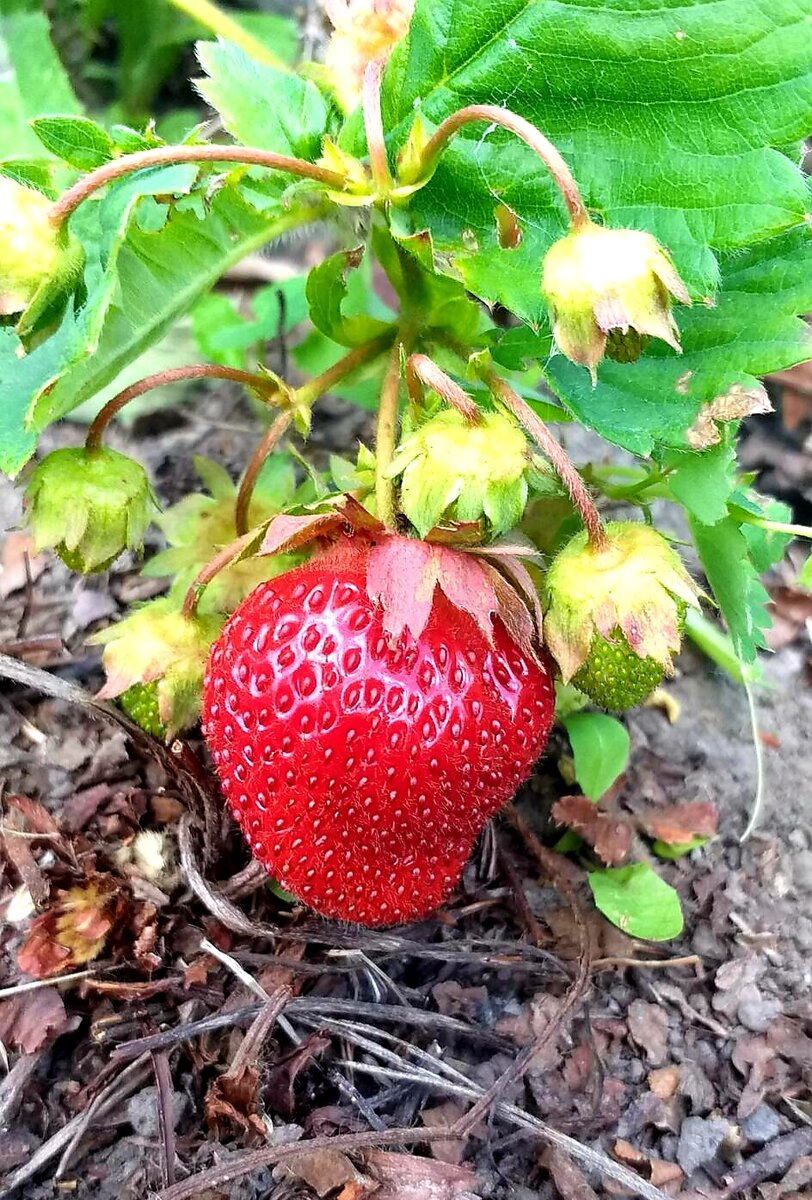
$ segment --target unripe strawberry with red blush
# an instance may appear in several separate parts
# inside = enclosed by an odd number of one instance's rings
[[[413,920],[429,913],[451,894],[483,825],[515,792],[544,748],[553,718],[554,694],[549,663],[515,641],[498,614],[479,624],[481,596],[465,610],[457,571],[496,596],[491,569],[467,554],[388,534],[373,542],[357,534],[294,570],[258,586],[229,619],[210,656],[204,689],[203,728],[226,796],[253,853],[286,890],[323,915],[374,926]],[[409,609],[407,625],[396,610],[399,595]],[[414,567],[423,573],[424,589],[415,588]]]

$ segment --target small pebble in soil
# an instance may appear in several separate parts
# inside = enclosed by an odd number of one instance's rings
[[[692,1116],[685,1119],[682,1124],[677,1149],[677,1162],[688,1177],[697,1169],[713,1159],[731,1131],[731,1126],[728,1121],[720,1118],[705,1118]]]
[[[773,1108],[766,1103],[762,1103],[747,1117],[741,1123],[741,1129],[743,1134],[752,1145],[762,1145],[774,1139],[780,1131],[781,1125],[780,1117]]]
[[[756,984],[751,983],[745,985],[740,992],[736,1011],[738,1019],[743,1026],[754,1033],[765,1033],[782,1012],[782,1005],[774,998],[764,997]]]

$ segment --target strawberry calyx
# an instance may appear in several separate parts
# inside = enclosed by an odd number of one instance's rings
[[[545,641],[560,668],[563,680],[569,683],[587,663],[596,643],[600,653],[604,642],[632,655],[625,664],[635,659],[656,664],[664,674],[673,674],[673,656],[679,651],[686,607],[699,607],[699,592],[677,553],[664,536],[640,522],[608,522],[605,527],[608,543],[602,547],[591,546],[585,531],[574,536],[551,562],[545,581]]]
[[[102,660],[107,679],[98,696],[103,699],[113,699],[125,695],[136,685],[154,685],[158,719],[168,738],[194,725],[198,720],[205,667],[210,647],[223,625],[220,616],[185,616],[169,597],[143,604],[123,620],[93,636],[90,643],[105,645]]]
[[[470,531],[465,525],[453,530],[436,529],[423,540],[388,529],[350,495],[341,495],[296,515],[282,514],[269,522],[258,554],[263,555],[291,554],[314,542],[316,553],[338,567],[348,552],[356,561],[359,543],[364,543],[367,591],[370,599],[383,610],[383,631],[393,644],[405,633],[418,640],[429,620],[435,595],[439,590],[452,605],[469,616],[491,644],[495,618],[499,618],[511,638],[529,656],[538,662],[542,617],[537,590],[523,560],[539,558],[535,547],[518,533],[485,545],[466,545]]]

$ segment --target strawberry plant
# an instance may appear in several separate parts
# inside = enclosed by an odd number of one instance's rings
[[[647,863],[623,862],[632,840],[600,859],[609,826],[596,827],[589,810],[624,769],[629,739],[615,718],[583,709],[627,710],[671,676],[685,631],[752,685],[769,618],[761,577],[799,533],[784,506],[761,498],[735,463],[738,422],[770,406],[759,377],[812,357],[804,313],[812,308],[809,191],[799,165],[802,139],[812,130],[811,0],[701,0],[679,8],[636,1],[469,5],[463,20],[453,0],[337,0],[327,6],[335,28],[324,62],[291,67],[243,28],[198,44],[198,93],[217,115],[222,141],[206,140],[199,125],[171,145],[153,127],[103,126],[81,111],[49,42],[43,16],[21,4],[0,21],[12,65],[33,44],[54,81],[46,98],[34,73],[15,72],[11,107],[20,117],[0,165],[0,468],[20,479],[33,538],[78,572],[102,571],[157,524],[170,544],[143,567],[169,588],[99,636],[110,696],[155,736],[172,739],[200,722],[224,793],[253,853],[283,888],[320,913],[376,926],[429,913],[453,891],[481,828],[514,794],[544,750],[556,708],[572,740],[580,798],[560,810],[599,907],[638,937],[667,938],[680,931],[677,898]],[[204,377],[241,383],[267,416],[266,430],[236,484],[216,463],[197,463],[205,488],[163,512],[142,466],[105,445],[110,420],[150,388]],[[285,302],[310,322],[284,379],[256,362],[256,349],[277,332],[277,292],[255,295],[250,319],[210,289],[246,253],[317,224],[333,250],[304,277],[285,283]],[[313,409],[328,392],[375,409],[376,437],[324,477],[304,465]],[[189,311],[209,360],[117,381]],[[572,463],[549,424],[578,423],[634,460]],[[35,454],[43,431],[93,399],[98,410],[83,445]],[[653,839],[665,858],[702,844],[708,825]],[[668,505],[679,511],[694,553],[654,525]],[[721,613],[726,639],[700,613],[701,603]]]

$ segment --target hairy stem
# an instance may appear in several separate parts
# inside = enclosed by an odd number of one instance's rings
[[[236,501],[235,515],[236,533],[241,536],[248,531],[248,518],[250,505],[256,483],[262,468],[268,456],[272,453],[291,424],[292,416],[289,411],[280,413],[272,423],[254,452],[241,481]]]
[[[335,190],[343,190],[346,181],[340,174],[304,160],[256,148],[208,144],[159,147],[122,156],[105,164],[81,178],[54,203],[49,214],[51,222],[57,227],[62,225],[82,202],[99,189],[116,179],[142,169],[179,163],[234,163],[244,165],[254,165],[297,175],[323,183]]]
[[[396,444],[401,377],[400,346],[396,345],[392,350],[388,369],[382,388],[376,428],[376,454],[375,489],[377,516],[388,529],[396,526],[396,511],[394,497],[394,481],[386,474],[393,458]]]
[[[393,183],[386,150],[381,107],[381,82],[385,64],[385,60],[377,60],[369,63],[366,68],[363,83],[362,102],[365,130],[371,170],[376,189],[382,197],[386,197],[391,191]]]
[[[99,412],[89,427],[85,443],[88,450],[97,449],[112,418],[130,401],[157,387],[170,383],[199,378],[211,378],[229,380],[243,384],[261,395],[263,400],[270,402],[272,394],[279,389],[272,379],[265,375],[212,364],[195,364],[157,372],[131,384],[107,402]]]
[[[236,45],[257,61],[290,73],[291,68],[262,42],[244,29],[239,23],[209,0],[169,0],[170,4],[219,37]]]
[[[481,411],[469,395],[428,356],[421,354],[414,354],[409,357],[406,366],[407,387],[411,398],[416,399],[417,389],[414,384],[426,386],[435,392],[447,403],[456,409],[469,424],[475,424],[481,420]]]
[[[256,536],[256,531],[252,530],[238,538],[221,549],[200,571],[187,590],[182,607],[182,615],[188,619],[195,618],[199,601],[205,588],[219,572],[232,563],[247,547]]]
[[[297,389],[295,393],[295,401],[297,408],[308,407],[332,387],[357,369],[373,360],[390,347],[395,336],[394,329],[377,338],[354,349],[320,374]]]
[[[498,106],[486,105],[471,105],[457,111],[443,121],[423,150],[421,177],[430,171],[436,160],[452,138],[467,124],[483,121],[497,125],[510,131],[527,144],[536,154],[550,173],[561,195],[568,210],[572,227],[579,228],[589,221],[588,213],[576,181],[569,167],[554,144],[533,125],[519,115]]]
[[[492,371],[485,371],[483,377],[495,396],[516,418],[535,442],[553,467],[564,485],[587,530],[590,543],[595,550],[602,550],[607,546],[608,540],[598,511],[581,476],[559,443],[552,435],[547,427],[524,400],[502,379]]]
[[[256,449],[247,468],[238,493],[235,515],[236,531],[241,535],[247,531],[250,502],[259,473],[265,460],[274,449],[289,426],[294,412],[308,409],[323,394],[360,366],[374,358],[389,346],[391,338],[388,334],[353,350],[324,372],[288,394],[286,401],[286,411],[277,417]]]

